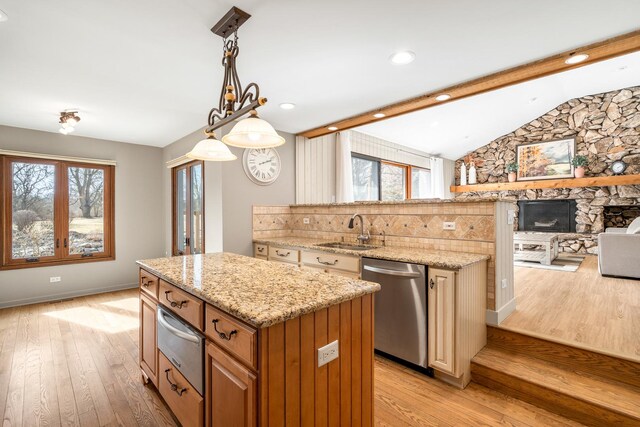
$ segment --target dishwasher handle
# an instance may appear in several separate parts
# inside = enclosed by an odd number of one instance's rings
[[[371,266],[366,264],[363,269],[369,271],[376,273],[388,275],[393,276],[405,277],[410,278],[416,278],[421,277],[421,272],[400,271],[402,270],[389,269]]]
[[[195,343],[200,343],[200,338],[196,335],[190,334],[180,330],[169,324],[165,318],[165,314],[159,310],[157,318],[159,323],[171,333],[176,336],[185,340]]]

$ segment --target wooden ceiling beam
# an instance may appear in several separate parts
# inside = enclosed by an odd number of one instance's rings
[[[584,66],[633,52],[640,51],[640,29],[636,31],[568,51],[539,60],[435,91],[424,94],[414,98],[393,104],[299,133],[298,135],[309,138],[313,138],[329,134],[336,131],[327,130],[329,126],[334,126],[339,130],[345,130],[383,120],[450,102],[535,79]],[[585,53],[589,55],[588,59],[580,63],[572,65],[565,64],[565,60],[571,56],[580,53]],[[435,99],[439,94],[447,94],[452,97],[447,101],[442,102]],[[372,116],[377,113],[385,113],[385,118],[376,118]]]

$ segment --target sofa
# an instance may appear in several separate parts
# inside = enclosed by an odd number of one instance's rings
[[[640,279],[640,218],[636,218],[628,228],[607,228],[604,233],[598,234],[598,266],[600,275],[626,277]]]

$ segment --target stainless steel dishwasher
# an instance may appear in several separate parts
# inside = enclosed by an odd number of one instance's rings
[[[426,266],[422,265],[391,261],[368,258],[362,258],[362,279],[381,284],[381,290],[375,294],[375,312],[374,349],[421,367],[427,368],[427,301]]]
[[[178,317],[159,305],[157,311],[157,342],[159,350],[163,353],[184,376],[195,389],[202,395],[204,390],[203,388],[204,368],[204,336]],[[163,371],[158,375],[166,375]]]

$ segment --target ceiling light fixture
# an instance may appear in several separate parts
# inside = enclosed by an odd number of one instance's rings
[[[416,56],[414,52],[410,51],[400,51],[391,55],[390,60],[392,63],[400,65],[405,65],[410,63],[414,61]]]
[[[291,103],[281,103],[280,106],[281,109],[286,110],[290,110],[295,108],[296,106],[295,104]]]
[[[67,110],[60,113],[60,117],[59,122],[60,126],[59,132],[66,135],[74,131],[74,127],[76,126],[81,119],[78,115],[78,111]]]
[[[584,61],[589,58],[589,54],[580,53],[582,54],[574,54],[570,56],[565,60],[565,64],[571,65],[579,63]]]
[[[373,117],[378,118],[382,118],[386,116],[386,114],[382,113],[377,113],[373,115]]]
[[[331,127],[326,128],[331,131],[335,131],[338,130],[338,127],[334,126],[329,126]]]
[[[239,53],[238,40],[238,29],[252,16],[236,7],[232,7],[210,30],[223,39],[223,58],[224,76],[218,106],[211,109],[208,118],[208,126],[205,131],[209,138],[198,143],[205,143],[211,150],[196,150],[197,146],[188,154],[198,159],[215,161],[232,160],[228,154],[219,155],[217,150],[221,148],[212,134],[215,130],[250,113],[250,117],[240,120],[233,128],[229,134],[222,137],[222,142],[232,146],[248,148],[271,148],[285,144],[284,138],[277,134],[271,125],[258,117],[255,110],[266,103],[267,99],[260,96],[260,90],[258,85],[252,82],[243,88],[236,67],[236,61]],[[214,151],[213,144],[217,147]]]
[[[196,160],[221,161],[229,161],[237,159],[237,158],[223,142],[216,139],[215,133],[211,132],[210,133],[204,132],[208,137],[200,141],[195,146],[190,152],[186,154],[186,157]]]
[[[452,97],[448,94],[443,94],[436,96],[436,98],[435,99],[440,102],[449,100]]]

